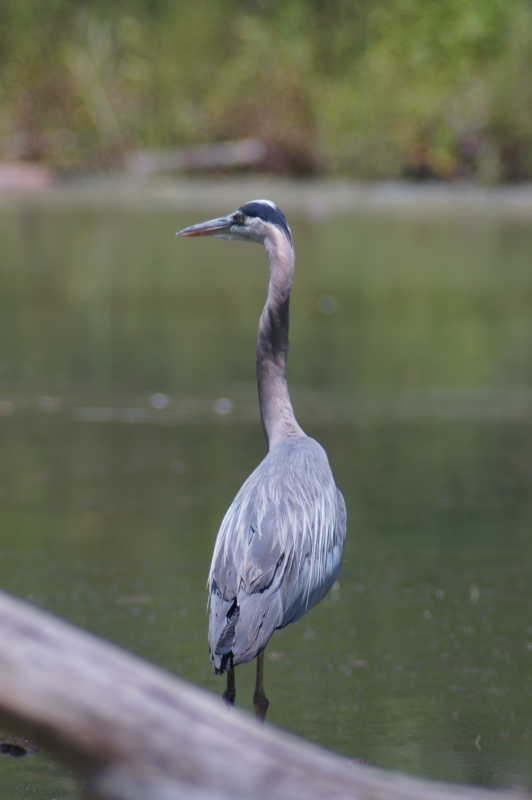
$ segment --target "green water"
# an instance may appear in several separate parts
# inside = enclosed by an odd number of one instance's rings
[[[299,254],[292,308],[290,383],[302,426],[325,445],[348,506],[349,524],[343,572],[336,590],[306,617],[274,637],[266,654],[266,676],[271,722],[339,752],[380,765],[440,779],[495,786],[529,782],[532,739],[532,617],[530,600],[532,545],[532,228],[494,218],[422,220],[345,215],[314,221],[291,214]],[[168,211],[23,208],[0,211],[0,424],[3,456],[0,463],[0,570],[2,587],[119,644],[209,690],[221,692],[223,683],[210,672],[206,646],[205,581],[217,525],[233,494],[264,452],[254,389],[254,334],[267,279],[261,248],[232,242],[176,240],[174,230],[224,209],[205,208],[182,214]],[[19,798],[76,798],[75,784],[67,771],[39,754],[16,760],[0,755],[0,793]],[[237,702],[251,707],[252,666],[237,670]]]

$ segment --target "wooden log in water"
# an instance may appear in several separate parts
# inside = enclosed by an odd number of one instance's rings
[[[244,798],[280,800],[431,800],[515,800],[526,796],[517,792],[495,792],[429,782],[356,763],[299,740],[268,725],[262,725],[243,712],[226,707],[221,700],[186,683],[97,638],[0,592],[0,714],[21,734],[29,737],[75,768],[86,787],[85,797],[94,800],[173,800],[186,797],[192,800],[237,800]]]

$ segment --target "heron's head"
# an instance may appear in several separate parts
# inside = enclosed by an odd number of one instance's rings
[[[219,238],[234,239],[263,243],[281,233],[292,246],[292,234],[283,213],[276,204],[269,200],[261,199],[248,202],[226,216],[219,217],[195,224],[178,231],[176,235],[185,237],[200,236],[215,236]]]

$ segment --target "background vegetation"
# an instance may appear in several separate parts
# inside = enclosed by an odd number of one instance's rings
[[[0,154],[5,158],[39,159],[63,170],[100,168],[119,164],[124,152],[134,148],[175,147],[259,135],[268,144],[268,168],[295,174],[329,173],[366,177],[475,177],[485,181],[528,179],[532,174],[532,5],[530,0],[333,0],[195,0],[192,4],[167,0],[130,0],[111,3],[101,0],[20,0],[0,5]]]

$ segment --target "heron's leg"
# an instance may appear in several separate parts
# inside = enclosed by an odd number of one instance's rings
[[[256,656],[256,679],[255,690],[253,699],[256,717],[261,720],[265,720],[269,704],[269,702],[264,692],[263,684],[264,670],[264,649]]]
[[[231,652],[229,659],[229,666],[227,670],[227,678],[226,689],[223,694],[223,698],[229,705],[234,705],[236,693],[235,679],[233,661],[233,656]]]

